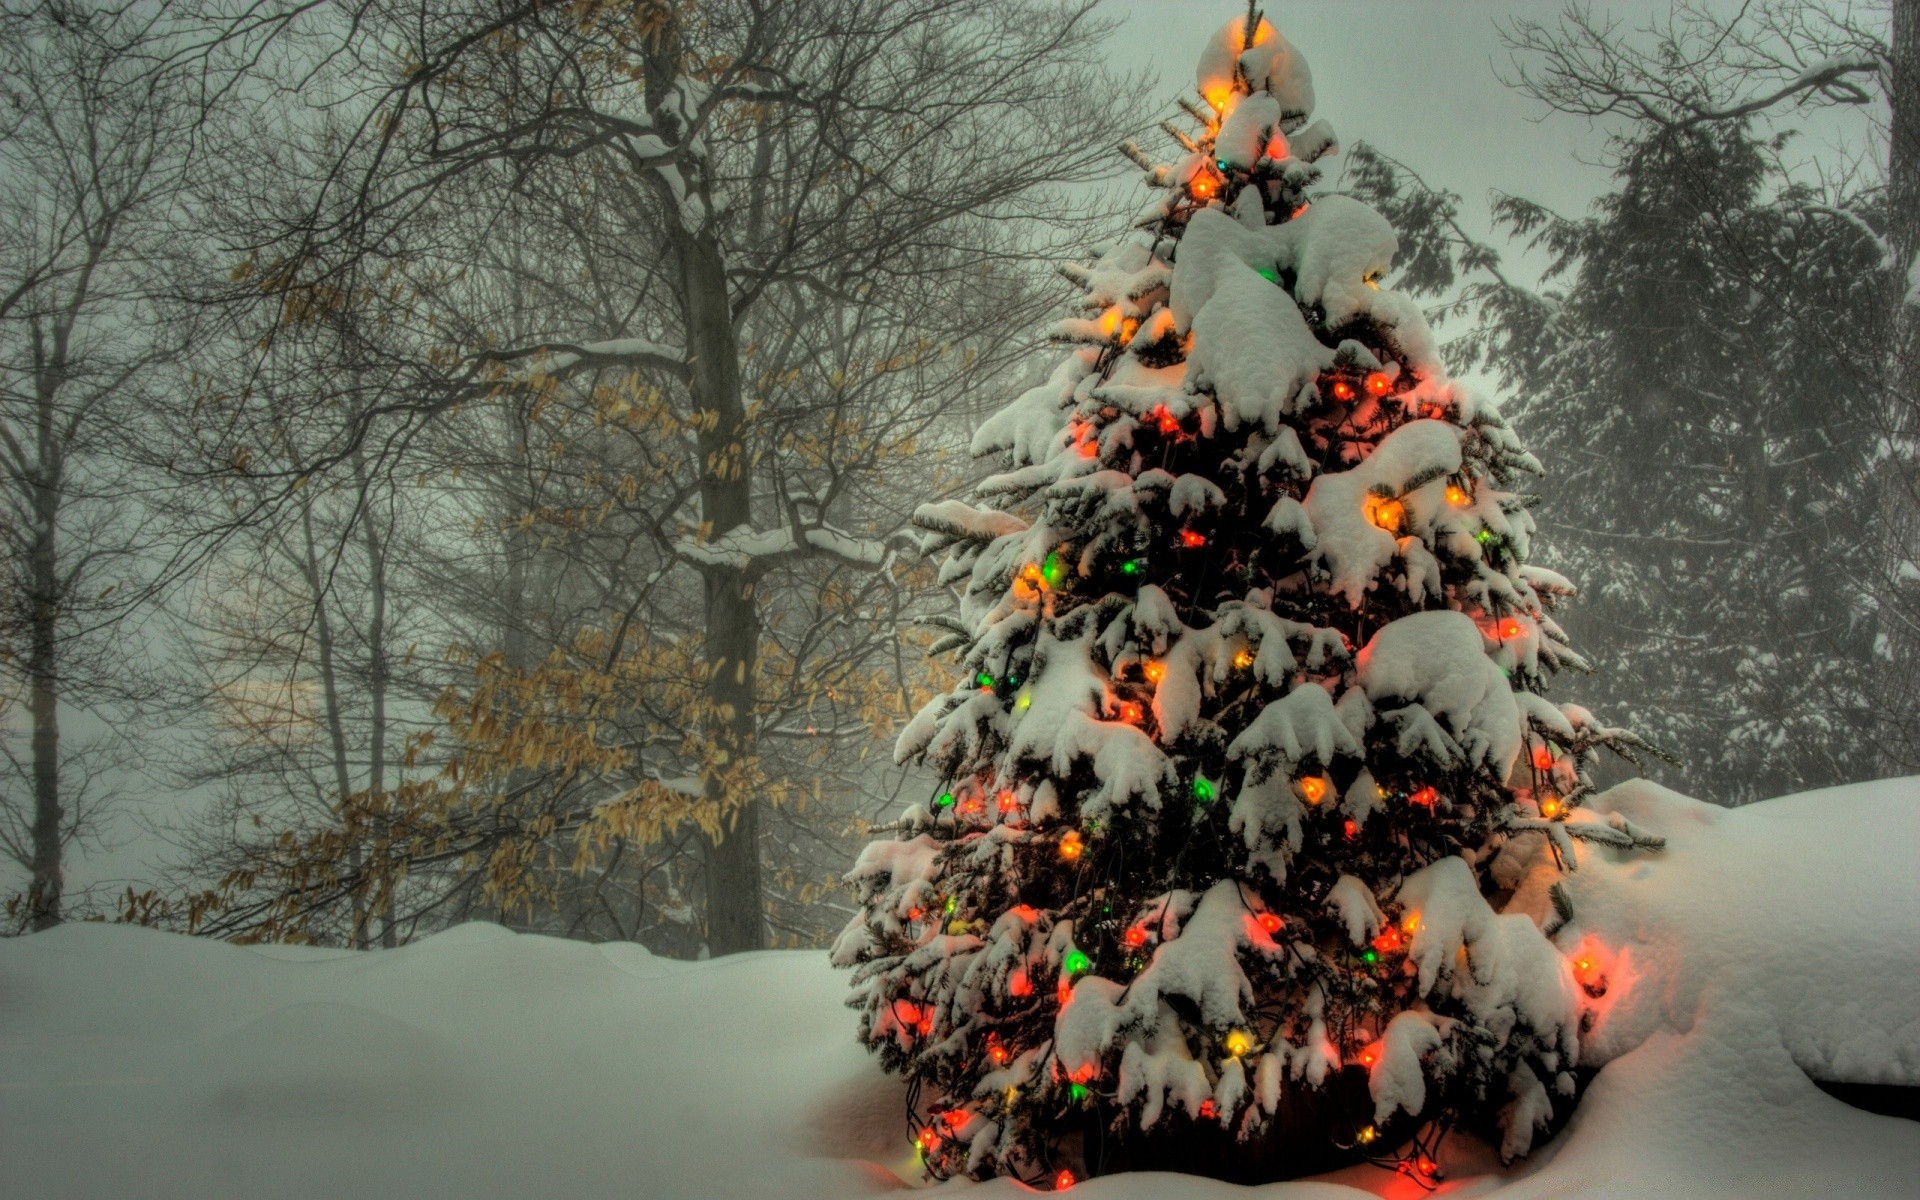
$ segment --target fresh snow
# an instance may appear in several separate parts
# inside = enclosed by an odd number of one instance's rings
[[[919,1184],[907,1147],[900,1088],[855,1041],[846,980],[819,952],[766,952],[695,964],[659,959],[630,944],[587,945],[468,924],[392,952],[242,947],[125,927],[79,924],[0,943],[0,1195],[42,1198],[639,1197],[649,1200],[843,1200]],[[1920,778],[1825,790],[1727,811],[1631,782],[1590,805],[1668,839],[1664,852],[1625,854],[1580,842],[1578,871],[1560,877],[1510,855],[1517,907],[1545,917],[1548,881],[1566,879],[1576,918],[1556,939],[1606,975],[1581,1060],[1605,1064],[1567,1130],[1506,1171],[1489,1147],[1455,1136],[1444,1155],[1451,1194],[1531,1200],[1553,1197],[1910,1197],[1920,1165],[1920,1125],[1848,1108],[1808,1079],[1920,1085]],[[1162,1173],[1083,1181],[1074,1192],[1094,1200],[1237,1197],[1244,1189]],[[1324,1180],[1255,1189],[1274,1200],[1418,1195],[1410,1181],[1361,1166]],[[1135,1064],[1140,1090],[1185,1104],[1191,1084],[1172,1049]],[[1013,1198],[1027,1189],[1005,1180],[935,1187],[936,1194]],[[1386,1062],[1424,1041],[1419,1029],[1393,1027]],[[1416,1099],[1411,1079],[1394,1077],[1384,1094]]]

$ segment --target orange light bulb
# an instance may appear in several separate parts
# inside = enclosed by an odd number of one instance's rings
[[[1544,744],[1534,746],[1532,753],[1532,763],[1535,768],[1543,771],[1552,769],[1555,763],[1554,755],[1551,748]]]
[[[1467,490],[1456,484],[1449,484],[1445,493],[1447,502],[1456,507],[1466,507],[1471,501],[1471,495]]]
[[[1350,402],[1356,398],[1357,392],[1352,383],[1345,378],[1335,379],[1331,386],[1331,390],[1335,399],[1343,403]]]
[[[1385,396],[1391,391],[1393,384],[1391,379],[1385,372],[1377,371],[1369,373],[1365,378],[1364,386],[1369,395],[1377,398]]]
[[[1079,832],[1070,830],[1062,838],[1059,844],[1058,851],[1061,858],[1070,861],[1078,860],[1082,853],[1084,848]]]
[[[1375,498],[1369,502],[1367,514],[1369,521],[1378,527],[1390,533],[1398,533],[1402,526],[1406,515],[1405,506],[1400,500],[1388,498]]]
[[[1153,661],[1145,664],[1143,672],[1148,681],[1157,684],[1165,677],[1166,668],[1163,662]]]
[[[1439,798],[1437,790],[1430,785],[1417,790],[1408,797],[1410,803],[1423,807],[1432,808],[1437,805]]]
[[[1301,796],[1310,805],[1318,805],[1328,794],[1330,783],[1324,776],[1304,776],[1296,781]]]
[[[1258,916],[1257,920],[1262,929],[1269,934],[1277,933],[1284,925],[1284,919],[1277,914],[1270,912],[1262,912]]]

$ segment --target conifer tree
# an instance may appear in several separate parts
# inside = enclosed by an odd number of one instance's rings
[[[1632,752],[1635,739],[1543,694],[1552,671],[1581,664],[1550,613],[1570,583],[1527,563],[1533,526],[1514,480],[1540,471],[1492,404],[1447,377],[1417,305],[1382,283],[1397,245],[1392,227],[1358,199],[1311,192],[1333,143],[1302,57],[1252,8],[1210,41],[1172,164],[1127,148],[1160,193],[1134,233],[1089,264],[1066,267],[1082,311],[1055,331],[1074,347],[1052,375],[980,428],[973,450],[1005,459],[972,499],[924,505],[915,517],[963,598],[941,649],[957,651],[964,676],[904,729],[896,753],[939,774],[940,785],[864,851],[851,875],[863,906],[835,945],[835,962],[852,967],[861,1038],[909,1081],[913,1123],[930,1174],[1009,1174],[1060,1188],[1085,1173],[1154,1165],[1249,1179],[1308,1173],[1343,1158],[1374,1158],[1431,1178],[1432,1130],[1499,1120],[1504,1155],[1523,1154],[1574,1084],[1580,985],[1599,986],[1526,915],[1498,913],[1488,898],[1536,855],[1570,861],[1576,836],[1630,849],[1658,842],[1580,807],[1600,748]]]

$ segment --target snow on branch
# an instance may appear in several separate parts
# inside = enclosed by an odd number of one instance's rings
[[[857,565],[879,568],[889,553],[883,542],[854,536],[824,525],[761,531],[739,527],[707,542],[685,537],[676,543],[676,551],[683,559],[698,565],[730,567],[746,571],[762,570],[780,560],[817,552],[829,554]]]
[[[487,352],[480,357],[483,362],[527,364],[515,381],[523,382],[539,374],[564,376],[578,372],[615,367],[663,369],[680,379],[688,378],[688,367],[680,350],[645,338],[629,337],[582,343],[557,340],[548,340],[510,350]]]

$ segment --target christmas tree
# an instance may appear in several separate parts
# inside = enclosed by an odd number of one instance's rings
[[[1593,962],[1576,967],[1529,916],[1499,913],[1489,899],[1542,853],[1571,865],[1574,836],[1628,848],[1654,841],[1580,809],[1599,749],[1633,750],[1634,739],[1542,694],[1549,673],[1580,662],[1549,613],[1570,583],[1526,562],[1532,525],[1513,481],[1541,470],[1490,403],[1447,378],[1418,307],[1381,283],[1397,246],[1389,223],[1355,198],[1310,194],[1335,137],[1316,121],[1307,63],[1255,10],[1210,42],[1171,165],[1126,147],[1160,195],[1127,240],[1068,274],[1083,312],[1055,330],[1073,349],[1047,380],[980,427],[973,449],[1006,460],[973,499],[925,505],[914,518],[964,599],[939,650],[958,650],[965,676],[905,728],[896,752],[944,781],[864,851],[850,877],[863,905],[833,950],[853,974],[861,1037],[909,1081],[910,1122],[930,1174],[1011,1175],[1060,1187],[1089,1172],[1154,1165],[1254,1180],[1370,1157],[1428,1179],[1437,1131],[1498,1123],[1503,1154],[1522,1154],[1574,1086],[1581,985],[1601,986]]]

